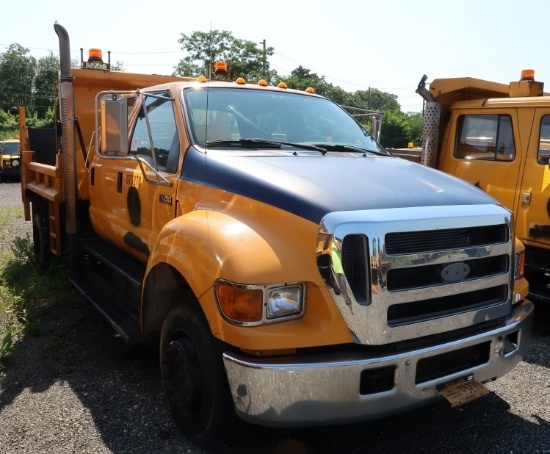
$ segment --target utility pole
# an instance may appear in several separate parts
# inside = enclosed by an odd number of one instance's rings
[[[267,79],[266,70],[266,41],[264,38],[263,41],[258,44],[263,44],[263,75],[264,79]]]

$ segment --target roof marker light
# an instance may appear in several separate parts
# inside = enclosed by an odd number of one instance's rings
[[[98,63],[103,64],[102,53],[101,49],[95,48],[90,48],[89,51],[88,63]]]
[[[223,74],[227,74],[227,63],[222,61],[217,61],[219,62],[216,62],[214,67],[214,71],[216,75]]]
[[[535,70],[533,69],[523,69],[521,72],[521,79],[519,80],[535,80]]]

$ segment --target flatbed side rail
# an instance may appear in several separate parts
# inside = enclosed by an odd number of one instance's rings
[[[60,206],[64,201],[64,187],[63,178],[62,155],[58,153],[56,156],[56,161],[55,165],[39,163],[34,161],[35,151],[23,150],[22,155],[21,180],[22,192],[22,198],[24,209],[24,217],[26,221],[31,221],[31,215],[30,206],[31,198],[29,192],[36,194],[44,199],[48,200],[48,218],[50,242],[50,249],[51,253],[57,256],[61,255],[62,250],[61,243],[61,227]]]

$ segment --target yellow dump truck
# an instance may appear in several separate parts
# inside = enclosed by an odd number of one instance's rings
[[[523,70],[520,80],[505,84],[468,77],[435,79],[426,88],[426,75],[422,78],[417,91],[425,100],[425,124],[422,150],[417,154],[402,150],[395,154],[416,160],[472,183],[496,199],[513,212],[516,226],[516,236],[524,243],[526,250],[525,275],[529,284],[531,298],[541,301],[550,302],[550,96],[545,92],[543,83],[535,80],[534,70]]]
[[[19,178],[20,172],[20,163],[21,159],[20,154],[20,141],[17,139],[8,139],[0,142],[0,182],[12,178]]]
[[[20,114],[23,138],[22,188],[27,220],[32,220],[36,251],[40,256],[67,254],[74,269],[71,281],[129,342],[158,341],[162,382],[172,414],[181,429],[198,444],[209,445],[221,439],[231,417],[266,426],[319,425],[362,421],[398,412],[447,396],[455,406],[488,392],[483,384],[506,374],[523,358],[529,342],[533,310],[521,272],[522,251],[516,249],[512,214],[488,195],[459,180],[432,169],[391,156],[341,107],[314,93],[242,80],[224,81],[202,77],[194,79],[112,72],[96,51],[79,69],[70,69],[69,39],[65,28],[54,25],[60,41],[59,132],[54,131],[53,148],[24,124],[24,108]]]

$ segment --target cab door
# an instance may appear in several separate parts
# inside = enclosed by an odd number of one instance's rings
[[[175,99],[168,91],[144,92],[141,105],[136,117],[130,140],[130,155],[137,159],[138,164],[134,171],[123,176],[123,191],[127,191],[127,207],[133,228],[125,239],[126,243],[136,248],[146,248],[144,252],[149,253],[154,245],[159,234],[164,225],[176,216],[176,194],[180,153],[180,141],[176,119]]]
[[[526,124],[532,131],[528,146],[528,151],[520,194],[520,205],[517,211],[516,231],[518,236],[527,245],[548,247],[550,243],[550,108],[532,109],[533,114],[525,119]]]
[[[129,150],[122,156],[99,155],[92,164],[93,172],[90,195],[91,208],[90,212],[93,225],[98,233],[139,259],[146,261],[163,226],[176,215],[176,193],[180,160],[180,142],[175,112],[175,99],[167,89],[140,93],[129,115],[130,135]]]
[[[505,110],[467,109],[469,110],[454,109],[450,125],[450,132],[447,137],[440,166],[440,170],[458,177],[473,184],[489,194],[513,212],[517,204],[517,195],[524,164],[522,141],[517,123],[517,113],[514,109]]]

